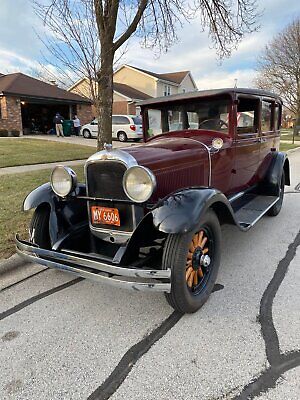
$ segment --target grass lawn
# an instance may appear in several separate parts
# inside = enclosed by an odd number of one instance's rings
[[[93,147],[73,144],[34,139],[12,138],[0,138],[0,168],[4,167],[42,163],[63,161],[81,159],[87,158],[96,151]]]
[[[281,151],[285,151],[296,148],[300,147],[300,143],[296,144],[284,143],[280,143],[280,149]]]
[[[22,210],[22,204],[24,199],[28,193],[38,186],[48,181],[51,170],[43,170],[34,172],[0,176],[0,202],[1,206],[0,211],[0,258],[6,258],[15,253],[14,240],[15,233],[19,233],[24,238],[28,239],[28,230],[29,222],[33,212],[28,212],[24,213]],[[78,175],[79,181],[83,181],[83,166],[80,166],[73,168]]]

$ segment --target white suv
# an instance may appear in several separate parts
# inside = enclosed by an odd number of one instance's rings
[[[126,142],[128,139],[139,140],[143,138],[142,123],[142,119],[140,116],[128,115],[112,115],[112,138],[116,138],[122,142]],[[98,122],[95,118],[91,123],[82,126],[81,130],[81,134],[85,138],[97,137],[98,131]]]

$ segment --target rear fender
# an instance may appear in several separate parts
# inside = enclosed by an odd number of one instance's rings
[[[71,227],[88,219],[86,203],[84,200],[79,200],[74,197],[69,197],[66,199],[62,199],[53,192],[50,183],[45,183],[32,191],[25,199],[23,205],[23,210],[26,211],[40,207],[49,206],[50,208],[49,229],[50,239],[52,245],[65,235],[65,234]],[[84,184],[79,184],[76,190],[76,195],[86,196],[86,189]]]
[[[290,184],[290,170],[289,161],[287,157],[286,153],[280,152],[272,152],[271,155],[272,158],[269,166],[265,176],[259,186],[259,190],[261,194],[272,196],[278,196],[280,191],[280,183],[282,174],[284,171],[285,177],[285,184],[289,186]]]

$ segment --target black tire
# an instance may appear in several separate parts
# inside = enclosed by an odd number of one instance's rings
[[[124,131],[120,131],[117,133],[117,137],[120,142],[126,142],[128,139],[126,133]]]
[[[84,129],[83,132],[83,137],[86,139],[90,139],[91,137],[91,133],[88,129]]]
[[[51,243],[50,239],[49,228],[50,208],[47,206],[39,206],[35,211],[31,220],[29,231],[30,237],[30,241],[35,244],[42,248],[51,249]]]
[[[176,310],[183,313],[193,313],[203,306],[213,289],[216,281],[220,263],[221,241],[221,230],[218,218],[212,210],[209,210],[203,217],[195,231],[183,234],[170,234],[167,238],[164,249],[162,264],[163,269],[171,268],[171,293],[166,293],[167,302]],[[202,279],[194,289],[188,287],[186,276],[186,264],[188,255],[189,247],[193,238],[196,233],[201,231],[206,232],[210,249],[208,253],[211,259],[210,265],[206,268]]]
[[[283,202],[285,185],[285,175],[284,170],[281,177],[280,186],[280,188],[279,199],[276,204],[275,204],[268,210],[267,215],[272,216],[277,216],[281,210]]]

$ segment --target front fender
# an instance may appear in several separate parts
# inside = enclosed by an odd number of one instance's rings
[[[202,216],[208,208],[212,207],[216,212],[218,217],[222,217],[222,209],[224,212],[224,220],[227,222],[234,222],[234,214],[231,206],[225,195],[219,191],[213,188],[191,188],[179,191],[169,196],[160,202],[154,210],[152,210],[153,224],[157,230],[166,233],[183,233],[191,231],[197,226]]]
[[[66,199],[62,199],[53,192],[50,183],[45,183],[32,191],[25,199],[23,203],[23,210],[26,211],[47,205],[50,209],[49,232],[52,245],[60,239],[69,228],[87,219],[87,210],[86,203],[82,200],[75,199],[77,195],[86,196],[86,188],[84,184],[79,184],[76,189],[75,196],[71,196]]]

